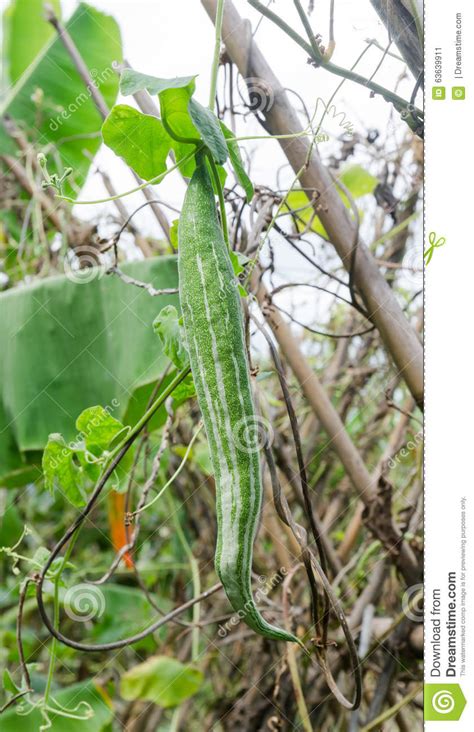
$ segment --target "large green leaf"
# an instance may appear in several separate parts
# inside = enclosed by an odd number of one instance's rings
[[[166,170],[166,160],[171,147],[171,141],[164,129],[161,120],[153,116],[143,114],[137,110],[127,105],[116,105],[103,124],[102,131],[104,142],[145,180],[149,180],[162,173]]]
[[[195,76],[183,77],[177,77],[170,79],[159,78],[144,74],[131,69],[125,69],[122,74],[120,85],[121,92],[125,95],[129,95],[141,90],[146,90],[152,95],[159,95],[161,115],[172,132],[178,136],[184,138],[199,139],[199,134],[189,114],[188,105],[195,90]]]
[[[72,167],[74,171],[73,178],[77,186],[82,185],[91,163],[84,151],[95,154],[101,142],[100,132],[101,118],[84,84],[60,39],[54,37],[10,91],[0,107],[0,116],[7,115],[20,124],[30,139],[39,147],[52,144],[57,148],[63,167]],[[113,18],[81,2],[66,26],[107,104],[111,107],[115,102],[118,91],[118,78],[112,62],[120,61],[122,53],[119,28]],[[0,151],[16,154],[18,147],[0,125]],[[66,187],[68,195],[75,195],[69,183]]]
[[[169,136],[168,151],[164,141],[155,135],[155,144],[162,153],[168,152],[171,147],[178,162],[194,151],[194,142],[202,140],[211,152],[217,164],[224,164],[227,159],[229,152],[223,129],[214,113],[209,109],[203,106],[193,98],[195,87],[195,76],[177,77],[170,79],[158,78],[129,69],[125,69],[121,76],[120,89],[125,96],[146,89],[151,95],[158,95],[163,125]],[[104,139],[117,154],[124,155],[116,148],[120,147],[127,149],[126,138],[129,132],[124,124],[119,120],[116,137],[109,142],[107,130],[104,131]],[[180,165],[181,172],[186,176],[192,174],[195,166],[194,160],[189,160]],[[140,138],[144,141],[142,148],[144,152],[147,148],[147,129],[137,132],[136,144],[140,146]]]
[[[79,284],[63,276],[37,281],[30,286],[13,289],[0,295],[0,351],[4,354],[0,364],[0,476],[19,471],[18,482],[38,475],[37,471],[28,476],[21,473],[46,445],[49,433],[61,433],[67,442],[75,439],[78,431],[74,421],[85,408],[100,404],[109,408],[111,416],[124,422],[141,414],[155,382],[168,362],[153,331],[152,322],[163,305],[172,304],[178,307],[178,295],[153,298],[141,289],[126,284],[116,277],[108,276],[98,271],[94,280]],[[176,258],[161,257],[123,266],[124,271],[139,280],[150,282],[157,288],[172,288],[177,286]]]
[[[168,130],[172,130],[173,134],[183,138],[199,139],[199,133],[190,116],[188,106],[195,89],[195,76],[177,77],[168,79],[150,76],[131,69],[125,69],[121,74],[120,89],[123,95],[129,95],[141,90],[146,90],[150,95],[159,95],[161,114]],[[184,176],[191,176],[195,167],[195,159],[184,160],[195,151],[195,145],[170,138],[170,146],[173,151],[178,162],[183,160],[179,167],[181,172]]]
[[[13,0],[4,12],[3,19],[4,42],[3,57],[7,77],[5,81],[10,85],[15,84],[50,39],[55,33],[54,27],[45,19],[44,0]],[[50,0],[50,4],[53,8],[57,16],[61,16],[60,0]]]
[[[193,666],[185,665],[176,659],[165,656],[154,656],[126,672],[121,678],[120,691],[123,698],[127,700],[134,700],[138,699],[151,701],[165,708],[176,706],[197,692],[202,683],[203,677],[201,672]]]
[[[50,714],[52,724],[50,728],[51,732],[98,732],[102,732],[111,721],[113,717],[113,711],[111,703],[106,693],[92,681],[89,681],[71,685],[67,688],[53,693],[53,697],[63,706],[69,709],[77,708],[75,712],[78,716],[85,714],[88,709],[92,709],[93,715],[83,720],[76,720],[68,717]],[[19,716],[13,707],[2,715],[0,721],[0,732],[37,732],[44,721],[38,709],[25,716]]]

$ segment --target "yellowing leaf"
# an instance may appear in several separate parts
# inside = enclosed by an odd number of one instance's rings
[[[298,231],[310,230],[328,239],[327,233],[319,218],[315,213],[312,205],[306,193],[300,189],[295,189],[289,193],[286,202],[285,208],[294,212]],[[346,167],[339,175],[339,179],[355,200],[373,192],[378,183],[378,179],[358,164]],[[350,208],[350,201],[343,191],[334,183],[343,201],[346,208]]]

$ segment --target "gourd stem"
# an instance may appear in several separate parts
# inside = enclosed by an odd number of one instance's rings
[[[219,64],[221,42],[223,17],[225,0],[218,0],[217,5],[215,24],[215,40],[214,53],[211,74],[211,80],[209,100],[209,108],[212,112],[214,109],[217,84],[217,79]]]

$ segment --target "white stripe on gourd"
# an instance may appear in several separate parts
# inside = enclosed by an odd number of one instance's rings
[[[239,446],[237,430],[240,425],[252,425],[256,421],[246,352],[241,304],[230,258],[217,216],[213,190],[205,162],[200,159],[188,187],[178,227],[179,246],[178,257],[180,299],[196,391],[208,438],[212,463],[215,472],[218,533],[215,559],[216,569],[233,609],[242,613],[242,619],[259,634],[274,639],[299,642],[293,635],[268,623],[260,614],[254,602],[251,586],[251,571],[254,540],[259,520],[262,500],[262,486],[256,433],[247,429],[248,451]]]

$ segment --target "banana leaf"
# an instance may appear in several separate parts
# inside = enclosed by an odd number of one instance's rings
[[[178,307],[178,295],[152,297],[145,291],[97,269],[91,281],[78,283],[65,276],[38,280],[32,285],[14,288],[0,295],[0,351],[3,355],[0,364],[0,485],[23,485],[39,476],[37,465],[50,433],[61,432],[67,441],[75,439],[75,419],[87,407],[99,404],[110,409],[113,416],[127,424],[143,413],[156,381],[169,363],[151,324],[161,308],[168,304]],[[176,257],[164,256],[122,266],[123,271],[136,279],[152,283],[157,289],[177,287]],[[156,427],[164,417],[164,411],[153,422]]]

